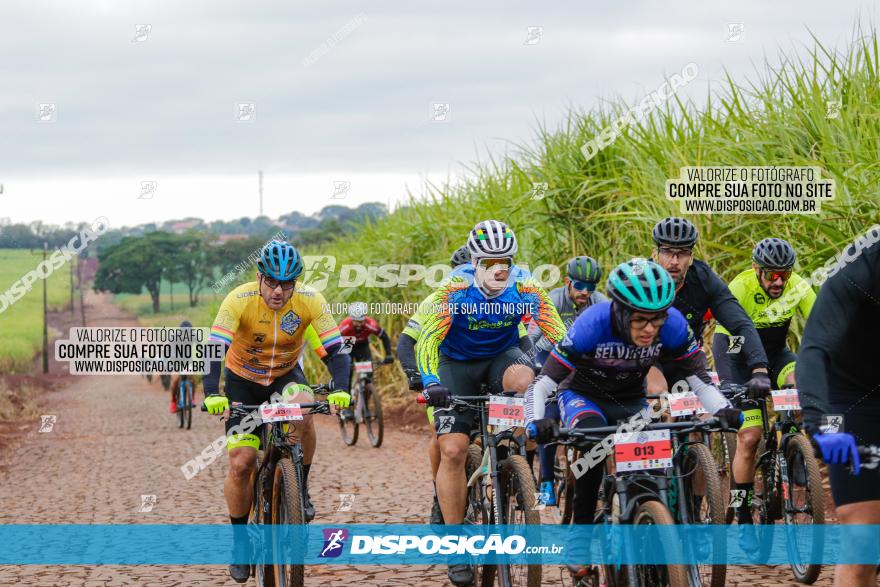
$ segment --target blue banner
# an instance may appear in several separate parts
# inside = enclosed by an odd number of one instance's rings
[[[770,526],[740,526],[678,525],[674,526],[584,525],[481,526],[381,525],[237,526],[225,525],[0,525],[0,564],[68,565],[73,564],[160,564],[164,565],[248,563],[325,564],[367,565],[380,564],[443,564],[478,561],[484,564],[788,564],[793,562],[828,564],[880,564],[880,525]]]

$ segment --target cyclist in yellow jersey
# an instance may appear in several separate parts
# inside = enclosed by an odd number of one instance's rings
[[[792,270],[796,260],[796,252],[787,241],[777,238],[765,238],[754,247],[752,267],[738,275],[730,282],[729,289],[754,323],[767,357],[772,388],[795,387],[795,355],[787,346],[787,337],[792,317],[798,311],[807,318],[817,297],[809,284]],[[754,487],[754,461],[762,434],[761,410],[747,401],[743,406],[744,422],[738,433],[738,442],[733,464],[733,476],[736,501],[741,504],[736,513],[738,524],[752,523],[751,504]],[[730,333],[723,326],[717,325],[712,347],[717,372],[722,385],[726,382],[741,384],[750,378],[751,374],[737,340],[731,345]],[[796,480],[806,473],[802,468],[792,472]]]
[[[329,366],[340,391],[330,394],[327,399],[334,406],[347,407],[349,403],[348,385],[349,357],[341,352],[341,337],[332,315],[324,311],[326,304],[323,295],[296,281],[303,270],[302,259],[294,247],[286,242],[272,241],[262,249],[258,263],[258,280],[238,286],[225,297],[212,326],[210,340],[226,344],[226,396],[219,395],[220,362],[212,362],[209,373],[205,378],[206,407],[211,414],[225,413],[231,401],[253,406],[268,401],[273,394],[294,391],[290,401],[304,403],[314,401],[310,391],[301,385],[307,382],[297,360],[302,350],[306,328],[312,326],[328,355]],[[251,481],[260,444],[260,429],[242,430],[243,418],[234,416],[226,419],[227,443],[230,466],[223,489],[234,531],[236,559],[246,558],[239,552],[249,547],[244,533],[253,496]],[[315,516],[308,492],[308,474],[315,450],[316,438],[311,417],[306,416],[295,433],[303,447],[303,497],[306,520],[310,521]],[[242,583],[249,579],[250,566],[246,564],[231,564],[229,571],[235,581]]]

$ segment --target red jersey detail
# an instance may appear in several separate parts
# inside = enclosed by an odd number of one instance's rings
[[[382,327],[372,318],[368,316],[365,319],[363,327],[360,331],[356,331],[350,317],[346,317],[339,325],[339,330],[342,336],[351,336],[355,337],[355,344],[367,342],[370,336],[380,336],[383,331]]]

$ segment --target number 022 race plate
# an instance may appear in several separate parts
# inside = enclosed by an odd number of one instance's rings
[[[299,403],[274,403],[260,406],[260,417],[263,422],[280,422],[298,420],[303,420],[302,410]]]
[[[505,427],[521,427],[525,425],[524,412],[524,398],[520,397],[495,397],[490,400],[488,404],[488,424]]]
[[[617,471],[631,471],[672,467],[672,449],[669,430],[650,430],[625,434],[615,434],[615,457]]]

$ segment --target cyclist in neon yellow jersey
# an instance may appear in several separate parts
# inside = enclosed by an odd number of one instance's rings
[[[809,283],[792,270],[796,260],[796,252],[787,241],[777,238],[766,238],[757,243],[753,250],[753,266],[736,276],[729,284],[729,289],[752,320],[758,333],[768,360],[768,368],[773,388],[794,387],[796,355],[788,348],[786,341],[791,321],[797,311],[807,318],[817,298]],[[738,440],[733,465],[734,489],[746,498],[741,500],[736,516],[739,524],[752,524],[751,504],[754,488],[754,461],[762,435],[761,409],[744,407],[744,422],[738,433]],[[730,345],[730,334],[720,323],[716,328],[712,346],[716,369],[721,382],[744,383],[752,376],[739,351],[741,347],[738,343]],[[806,472],[794,470],[795,479]],[[750,532],[748,542],[752,542]]]

